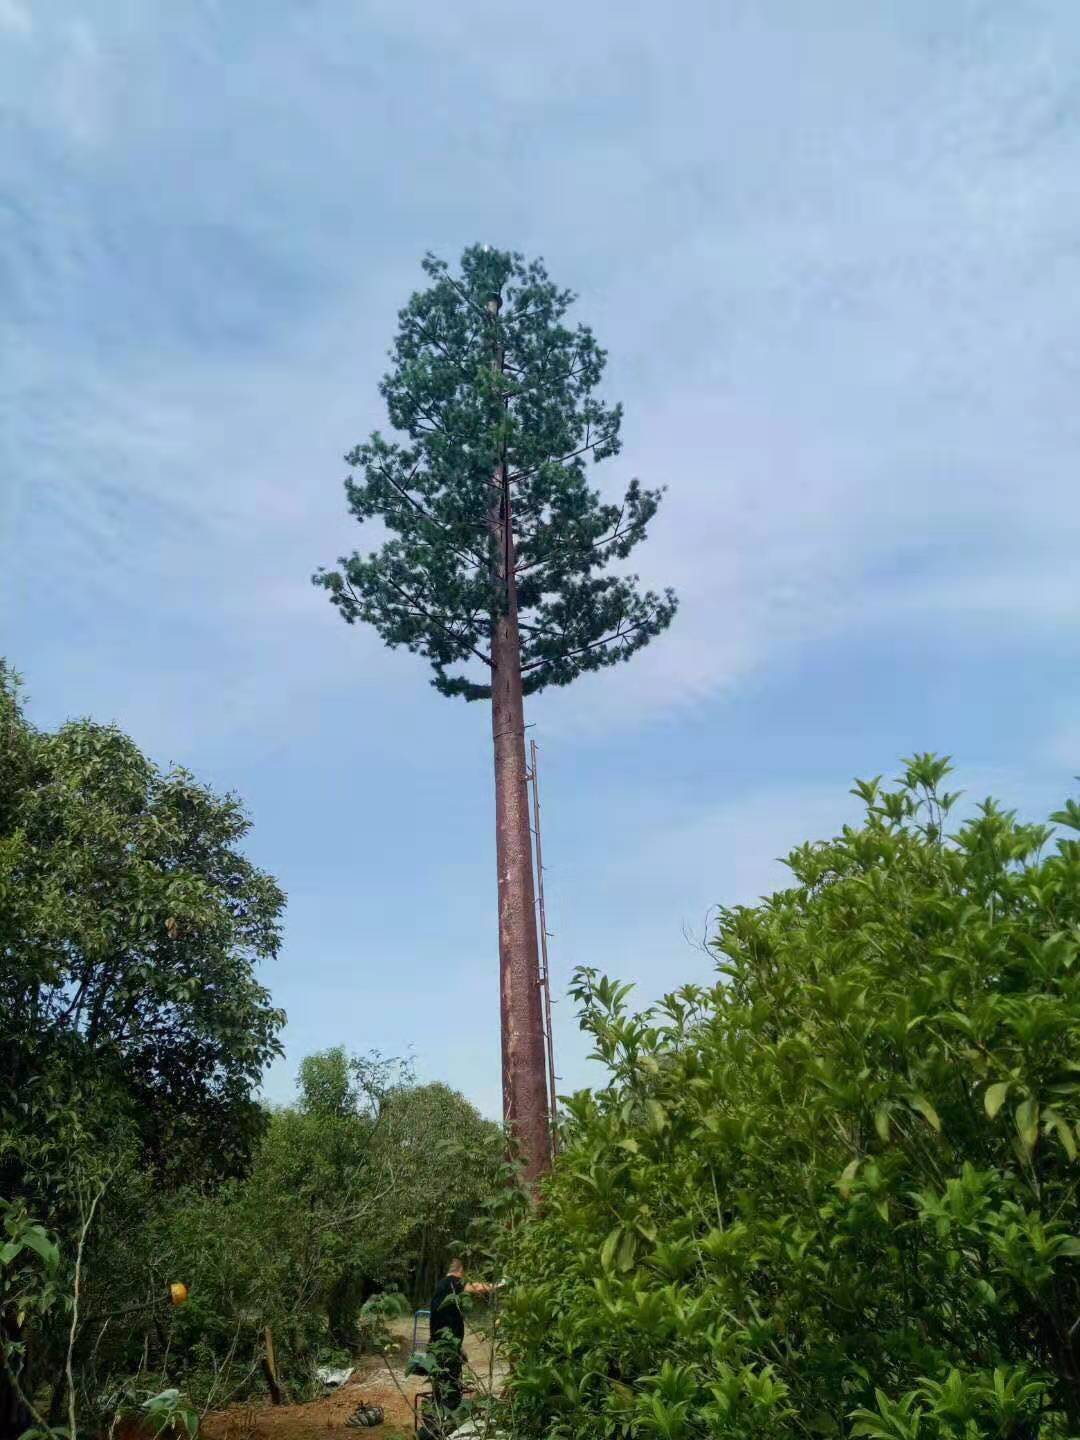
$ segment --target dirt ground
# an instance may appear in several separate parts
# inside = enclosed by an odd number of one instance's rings
[[[412,1317],[390,1322],[390,1328],[400,1340],[399,1353],[388,1361],[373,1356],[359,1360],[353,1376],[344,1386],[306,1404],[274,1406],[268,1398],[257,1404],[236,1405],[207,1415],[199,1433],[208,1440],[313,1440],[335,1430],[343,1436],[370,1436],[378,1440],[414,1433],[414,1397],[428,1386],[425,1377],[406,1377],[404,1373],[412,1332]],[[500,1391],[506,1371],[497,1358],[492,1368],[489,1340],[469,1329],[464,1352],[481,1377],[481,1389]],[[344,1424],[360,1403],[378,1405],[384,1410],[384,1424],[370,1429],[351,1430]]]

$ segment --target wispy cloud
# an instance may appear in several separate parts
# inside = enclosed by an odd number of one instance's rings
[[[1064,725],[1052,734],[1047,745],[1047,759],[1056,766],[1065,767],[1072,778],[1080,780],[1080,719],[1073,723]]]
[[[7,640],[49,719],[73,708],[119,718],[156,754],[243,776],[292,888],[326,871],[349,898],[335,924],[424,971],[442,915],[472,906],[446,943],[479,967],[488,965],[490,885],[448,874],[446,854],[486,853],[489,775],[483,714],[432,698],[423,664],[341,624],[307,577],[365,540],[344,510],[342,452],[384,420],[376,388],[396,316],[429,247],[451,258],[476,237],[542,254],[610,352],[609,393],[627,403],[624,456],[594,473],[612,493],[634,475],[670,490],[639,564],[646,583],[677,586],[684,605],[671,631],[632,663],[540,700],[531,713],[565,757],[552,782],[552,812],[576,817],[558,843],[567,934],[559,962],[591,956],[648,980],[685,969],[680,930],[712,902],[771,883],[768,858],[831,815],[841,746],[881,768],[904,746],[944,741],[988,768],[1020,751],[1049,783],[1066,759],[1076,701],[1079,381],[1080,22],[1069,0],[919,0],[891,9],[838,0],[780,13],[748,0],[679,0],[662,35],[645,8],[554,0],[535,15],[486,1],[157,6],[0,0],[0,108],[12,139],[0,157],[1,593]],[[326,906],[297,904],[291,943],[300,983],[327,942]],[[366,826],[401,832],[396,861],[384,844],[357,872],[342,866]],[[409,1013],[418,1035],[437,1038],[447,996],[434,990]],[[679,809],[671,776],[684,759],[701,793]],[[378,906],[406,869],[411,889],[391,922]],[[308,791],[329,752],[335,759],[315,816]],[[609,791],[614,778],[642,800],[620,812]],[[576,809],[577,768],[588,774],[589,809]]]
[[[29,35],[33,27],[33,22],[29,10],[21,0],[0,0],[0,28],[19,35]]]
[[[476,6],[432,18],[429,7],[375,6],[357,37],[355,63],[338,60],[343,37],[318,6],[304,29],[285,22],[244,28],[209,12],[174,35],[131,24],[105,56],[102,19],[56,18],[44,78],[52,115],[78,144],[109,142],[107,202],[127,207],[128,219],[99,214],[91,231],[78,207],[59,217],[67,288],[102,285],[131,313],[116,339],[124,361],[100,371],[85,347],[95,325],[114,325],[81,289],[68,360],[55,321],[42,334],[53,374],[71,377],[63,408],[28,437],[49,490],[66,535],[111,558],[98,578],[125,587],[138,560],[122,535],[143,516],[160,537],[152,561],[179,577],[192,553],[235,543],[302,571],[357,542],[335,486],[336,454],[381,417],[373,394],[379,356],[415,270],[407,254],[389,271],[349,266],[336,237],[365,211],[336,167],[310,168],[317,127],[337,160],[342,120],[365,139],[356,160],[381,196],[392,179],[372,142],[391,84],[380,77],[370,97],[356,82],[377,51],[402,63],[443,65],[444,84],[474,87],[477,106],[500,105],[523,125],[529,210],[517,190],[509,220],[587,291],[581,309],[612,348],[611,388],[630,404],[625,463],[604,484],[634,472],[671,490],[641,565],[648,580],[678,583],[685,606],[672,632],[625,671],[585,683],[543,708],[552,725],[574,729],[625,723],[722,692],[783,654],[863,620],[887,594],[889,606],[971,618],[992,608],[1002,564],[1035,578],[1071,554],[1080,510],[1060,441],[1072,430],[1073,341],[1080,296],[1062,173],[1080,159],[1069,68],[1037,35],[984,7],[962,28],[928,20],[801,35],[833,64],[862,58],[840,90],[799,66],[782,35],[763,14],[733,5],[725,27],[707,27],[678,77],[632,13],[616,23],[599,69],[574,6],[551,6],[539,31],[499,12],[496,41]],[[963,524],[983,552],[968,578],[947,567],[874,581],[891,557]],[[167,115],[134,69],[203,87],[200,106]],[[237,105],[261,70],[298,120],[292,141],[261,94],[248,118]],[[1069,605],[1069,583],[1021,592],[1032,619],[1057,619]],[[432,137],[405,129],[393,181],[418,162],[433,196],[444,184],[419,156]],[[462,150],[460,181],[479,195],[503,156]],[[138,124],[108,131],[105,116],[121,86],[134,87]],[[579,237],[549,223],[566,196],[587,215]],[[576,111],[588,85],[600,95],[600,123],[579,128]],[[771,107],[748,80],[767,59],[775,70]],[[600,271],[596,219],[609,235],[628,236]],[[171,164],[164,172],[146,171],[148,135]],[[695,137],[684,129],[697,102],[710,122]],[[221,209],[227,175],[238,179],[237,206]],[[300,593],[268,577],[267,599]],[[125,251],[111,252],[120,225],[132,226]],[[226,149],[207,146],[213,116]],[[781,162],[788,177],[782,191],[769,182]],[[253,126],[267,125],[267,143],[255,150]],[[285,183],[305,209],[282,204]],[[1053,529],[1030,518],[1053,509]],[[72,457],[96,457],[88,476]],[[536,63],[508,63],[518,47]]]

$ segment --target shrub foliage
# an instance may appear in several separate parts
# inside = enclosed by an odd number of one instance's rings
[[[1080,1117],[1080,841],[1020,821],[988,800],[948,839],[947,763],[920,755],[893,790],[860,781],[866,820],[827,843],[807,844],[788,857],[794,885],[756,907],[721,911],[714,941],[719,973],[713,988],[685,987],[642,1016],[627,1011],[628,988],[581,970],[574,990],[609,1083],[572,1097],[561,1159],[537,1219],[517,1232],[505,1320],[516,1362],[513,1411],[524,1432],[556,1436],[867,1436],[879,1438],[1080,1435],[1080,1218],[1077,1213],[1077,1122]],[[1080,806],[1071,801],[1053,823],[1080,830]]]
[[[319,1363],[357,1350],[365,1339],[361,1309],[374,1291],[391,1287],[422,1293],[445,1262],[449,1245],[497,1184],[502,1132],[445,1085],[415,1085],[407,1065],[337,1048],[307,1057],[301,1067],[298,1105],[270,1111],[256,1091],[284,1018],[256,976],[277,950],[285,895],[243,852],[248,822],[236,796],[219,796],[182,770],[162,772],[117,728],[79,720],[47,733],[28,724],[15,677],[0,661],[0,1438],[103,1433],[128,1409],[183,1431],[192,1412],[262,1391],[266,1328],[273,1332],[279,1377],[293,1400],[312,1392]],[[171,1283],[187,1285],[187,1304],[170,1305]]]
[[[236,796],[219,796],[182,770],[160,771],[119,729],[83,719],[44,733],[26,721],[16,676],[0,661],[0,1203],[6,1240],[0,1246],[0,1435],[19,1434],[31,1416],[34,1396],[45,1386],[49,1423],[71,1422],[71,1394],[100,1358],[88,1322],[100,1329],[117,1305],[145,1297],[149,1270],[131,1265],[147,1208],[182,1184],[213,1183],[244,1170],[266,1119],[253,1093],[267,1061],[278,1052],[282,1015],[257,977],[258,966],[277,953],[284,896],[274,880],[251,863],[241,848],[249,825]],[[80,1259],[81,1306],[74,1308],[74,1264]]]

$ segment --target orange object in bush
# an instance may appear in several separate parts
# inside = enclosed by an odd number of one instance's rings
[[[173,1306],[180,1306],[184,1304],[188,1297],[188,1290],[186,1285],[182,1283],[171,1283],[169,1289],[171,1302]]]

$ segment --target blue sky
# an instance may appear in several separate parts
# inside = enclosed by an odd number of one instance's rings
[[[484,708],[440,699],[419,662],[340,622],[308,576],[361,540],[344,507],[342,454],[383,420],[376,390],[395,322],[428,248],[451,259],[474,240],[542,255],[611,353],[606,392],[627,404],[624,454],[595,473],[612,490],[634,475],[671,489],[638,568],[683,596],[675,628],[634,663],[532,704],[542,757],[556,992],[579,963],[638,981],[643,998],[709,971],[694,945],[712,905],[751,900],[783,878],[775,857],[851,817],[850,777],[886,771],[914,748],[954,753],[964,787],[1044,815],[1080,772],[1080,483],[1080,13],[1072,1],[676,0],[671,4],[393,0],[191,0],[184,5],[0,0],[0,597],[3,649],[27,677],[32,718],[44,726],[84,712],[121,723],[149,753],[241,793],[255,818],[250,850],[289,891],[286,946],[266,978],[289,1013],[288,1056],[268,1077],[267,1094],[286,1099],[301,1055],[323,1044],[415,1052],[422,1075],[454,1082],[491,1113],[498,1102],[497,974],[489,728]],[[556,1006],[560,1070],[569,1089],[590,1075],[567,1001]]]

